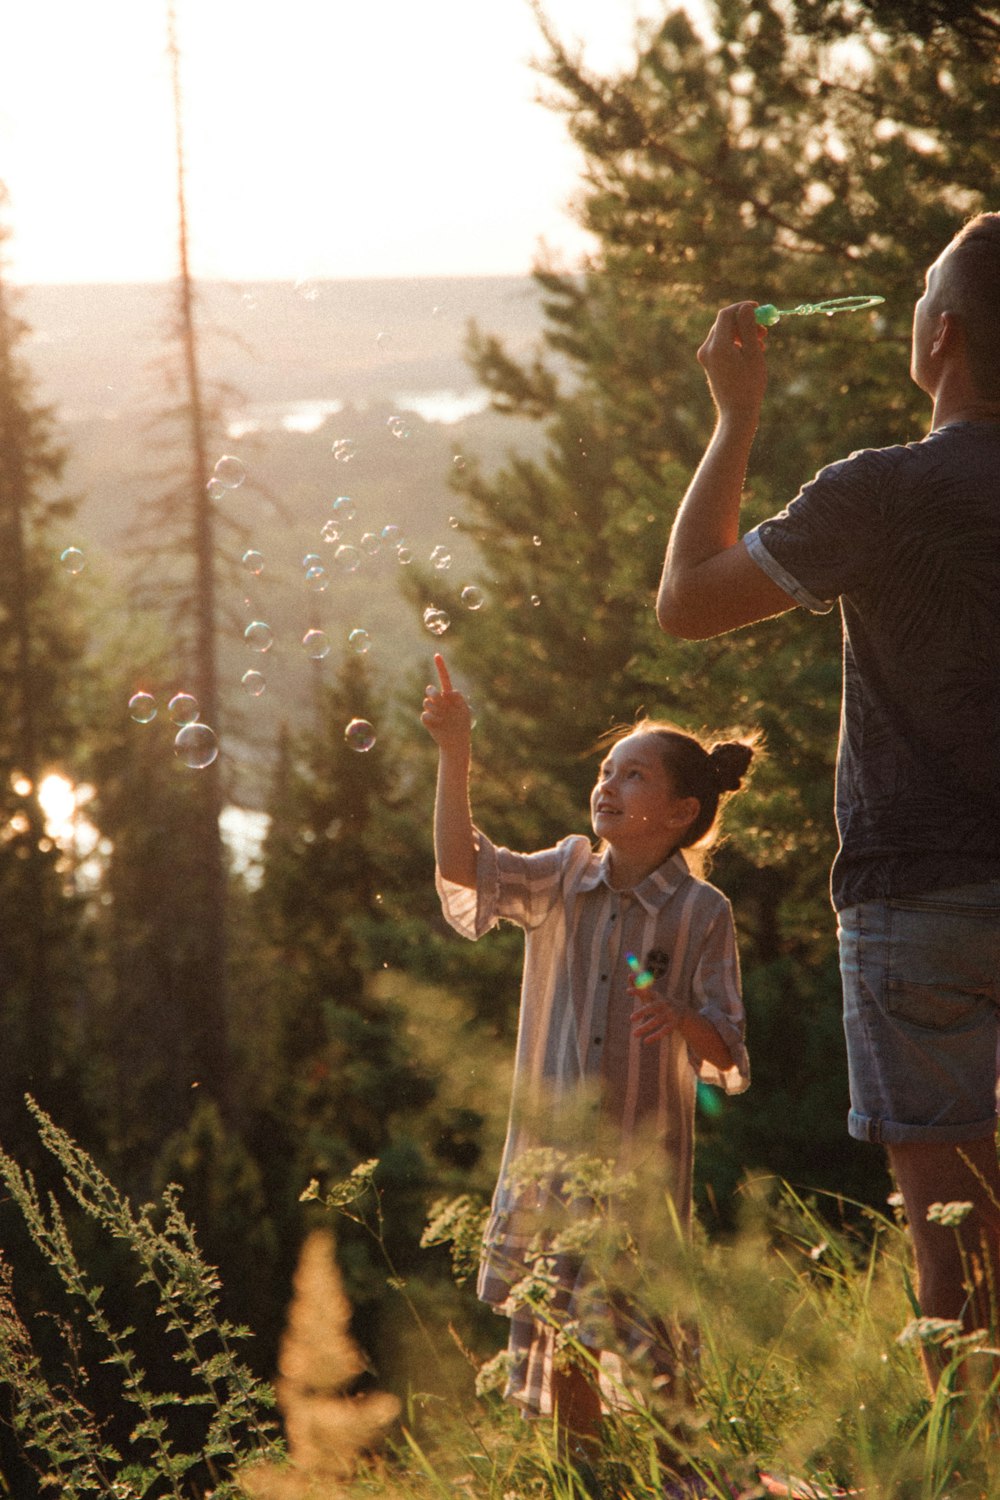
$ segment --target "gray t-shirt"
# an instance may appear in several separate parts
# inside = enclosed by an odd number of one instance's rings
[[[748,533],[745,542],[756,563],[805,608],[825,612],[840,598],[844,633],[844,676],[836,803],[841,846],[833,867],[832,896],[838,911],[861,902],[1000,878],[1000,422],[958,422],[937,430],[918,443],[858,452],[822,470],[783,512]]]

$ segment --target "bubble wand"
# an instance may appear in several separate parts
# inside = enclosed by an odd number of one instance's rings
[[[626,957],[626,962],[634,977],[634,985],[636,989],[641,990],[651,987],[655,982],[655,976],[649,971],[643,968],[641,962],[635,954],[629,953]]]
[[[879,295],[859,295],[830,299],[814,303],[804,303],[790,309],[780,309],[772,304],[766,304],[756,307],[754,315],[756,321],[759,325],[770,328],[782,318],[820,314],[825,314],[830,317],[839,312],[848,312],[865,310],[884,302],[885,298]]]

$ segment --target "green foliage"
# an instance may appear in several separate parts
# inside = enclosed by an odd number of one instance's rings
[[[43,1196],[31,1174],[5,1153],[0,1153],[0,1174],[36,1249],[55,1274],[71,1311],[59,1318],[70,1384],[51,1382],[15,1304],[11,1270],[5,1263],[0,1301],[0,1376],[14,1395],[14,1425],[23,1446],[38,1459],[42,1483],[64,1496],[115,1495],[127,1500],[157,1493],[179,1498],[192,1493],[190,1482],[211,1480],[217,1497],[238,1493],[228,1474],[234,1463],[252,1455],[276,1455],[280,1449],[270,1412],[273,1396],[240,1359],[237,1348],[249,1331],[218,1317],[219,1278],[202,1257],[191,1228],[179,1205],[177,1187],[166,1188],[159,1202],[135,1210],[87,1154],[36,1105],[29,1101],[42,1143],[58,1164],[71,1201],[104,1237],[125,1245],[136,1286],[149,1288],[152,1310],[161,1321],[159,1337],[170,1356],[172,1388],[165,1388],[148,1374],[137,1348],[137,1329],[115,1316],[115,1298],[96,1282],[76,1249],[70,1218],[54,1192]],[[113,1383],[102,1391],[94,1376],[99,1365],[111,1372]],[[103,1410],[92,1406],[96,1395],[104,1395]],[[198,1435],[190,1440],[192,1416]]]

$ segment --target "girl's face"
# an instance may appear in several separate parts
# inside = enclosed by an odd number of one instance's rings
[[[590,799],[593,832],[614,850],[654,854],[662,850],[663,858],[677,846],[699,810],[698,799],[678,797],[654,733],[634,733],[617,742],[603,761]]]

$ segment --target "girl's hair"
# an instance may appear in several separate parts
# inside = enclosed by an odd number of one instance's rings
[[[633,725],[610,731],[601,741],[605,749],[634,733],[655,735],[665,768],[670,776],[678,797],[695,799],[700,803],[699,811],[680,841],[678,848],[691,848],[707,840],[717,820],[721,797],[740,789],[760,740],[758,734],[747,734],[744,738],[704,744],[701,739],[665,721],[643,719]]]

